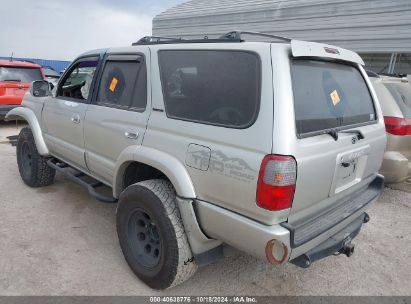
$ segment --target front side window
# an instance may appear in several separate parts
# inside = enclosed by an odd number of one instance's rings
[[[316,132],[329,129],[346,127],[357,124],[370,123],[376,121],[376,116],[373,101],[366,83],[359,70],[353,66],[344,64],[321,61],[297,59],[293,61],[291,69],[294,99],[295,116],[297,131],[300,135],[312,132]]]
[[[31,82],[39,80],[43,80],[43,76],[39,68],[30,68],[8,67],[0,67],[0,81],[8,82],[6,81],[15,82]]]
[[[91,89],[91,85],[94,78],[98,62],[97,60],[93,60],[83,60],[76,64],[71,70],[69,74],[62,82],[57,94],[57,96],[72,98],[80,100],[87,100]]]
[[[141,57],[137,60],[124,61],[118,60],[112,61],[108,60],[105,65],[98,92],[97,103],[101,105],[114,106],[121,108],[132,108],[138,110],[144,110],[147,102],[147,79],[145,62]]]
[[[250,52],[240,51],[225,51],[209,50],[194,51],[167,50],[159,52],[159,61],[166,112],[169,117],[179,119],[220,126],[236,128],[244,128],[249,126],[255,121],[259,105],[261,83],[260,78],[260,61],[258,55]]]

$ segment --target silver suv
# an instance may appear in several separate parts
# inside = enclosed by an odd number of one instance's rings
[[[32,188],[52,184],[56,170],[84,186],[99,200],[117,202],[117,230],[121,248],[128,263],[137,276],[152,288],[163,289],[179,284],[193,275],[198,266],[204,266],[224,255],[223,244],[232,246],[276,265],[289,262],[307,268],[312,262],[335,253],[352,254],[355,247],[351,242],[369,218],[365,211],[369,204],[377,199],[383,188],[383,177],[378,174],[386,143],[384,121],[375,93],[362,66],[363,62],[357,54],[338,47],[255,33],[232,32],[218,39],[187,40],[146,37],[130,47],[97,50],[83,54],[72,63],[52,92],[47,82],[34,82],[21,107],[12,110],[7,116],[8,120],[18,119],[27,121],[30,127],[21,130],[17,148],[17,161],[22,180]],[[241,34],[261,36],[270,42],[245,42]],[[112,197],[104,196],[97,188],[103,185],[112,187]]]

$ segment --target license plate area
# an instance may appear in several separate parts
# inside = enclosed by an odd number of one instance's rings
[[[344,152],[338,154],[336,160],[335,170],[332,185],[330,191],[330,196],[337,194],[355,185],[360,182],[363,178],[364,172],[367,164],[368,156],[370,149],[369,145],[362,147],[357,149]]]

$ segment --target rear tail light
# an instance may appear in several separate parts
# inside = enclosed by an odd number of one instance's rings
[[[266,155],[262,162],[259,175],[256,197],[256,202],[259,207],[272,211],[276,211],[286,209],[291,207],[294,196],[296,179],[296,173],[297,167],[295,159],[290,156],[270,155]]]
[[[411,119],[402,118],[394,117],[384,117],[385,126],[388,133],[395,135],[403,136],[406,135],[411,135]]]

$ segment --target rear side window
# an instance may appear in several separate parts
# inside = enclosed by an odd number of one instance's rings
[[[405,118],[411,118],[411,85],[407,83],[384,83],[384,84],[391,94],[400,108]]]
[[[145,110],[147,99],[147,84],[146,69],[144,61],[141,59],[136,60],[122,61],[121,60],[109,61],[106,62],[100,83],[97,99],[97,103],[101,105],[114,106],[126,109],[130,108],[138,110]]]
[[[43,79],[43,76],[39,68],[29,68],[7,67],[0,67],[0,81],[4,81],[4,82],[8,81],[17,82],[30,82]]]
[[[159,51],[159,61],[164,98],[167,115],[173,118],[220,126],[236,128],[245,128],[249,126],[255,121],[259,107],[260,91],[260,61],[258,55],[250,52],[240,51],[218,51],[214,50],[188,51],[167,51]]]
[[[295,112],[297,131],[300,135],[312,132],[316,133],[326,129],[339,128],[357,124],[370,123],[376,120],[375,110],[370,93],[364,79],[359,70],[352,66],[336,63],[306,60],[294,60],[292,64],[292,77]]]

